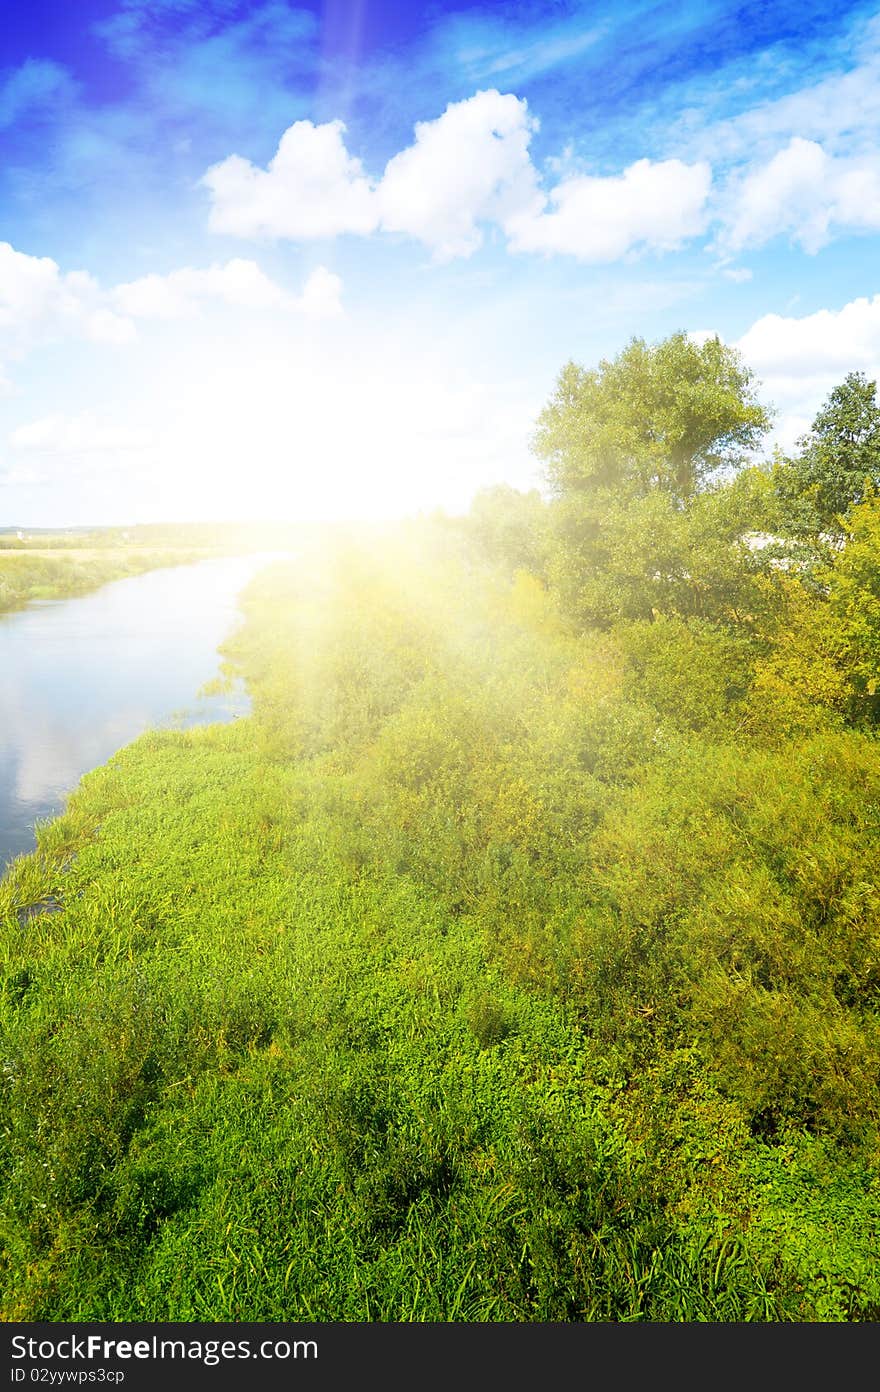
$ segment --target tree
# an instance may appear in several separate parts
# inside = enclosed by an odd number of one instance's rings
[[[540,415],[533,443],[535,451],[545,462],[548,483],[557,496],[613,489],[645,494],[658,488],[684,503],[718,470],[738,467],[769,427],[769,414],[756,400],[752,373],[742,364],[739,354],[714,337],[699,345],[681,331],[652,346],[637,337],[612,361],[601,361],[597,369],[585,370],[571,361],[562,369],[554,395]]]
[[[662,615],[712,622],[752,632],[760,629],[773,599],[768,579],[774,568],[770,550],[750,545],[751,534],[762,531],[771,484],[765,471],[755,467],[740,471],[735,478],[702,490],[683,508],[669,493],[656,489],[641,497],[607,491],[594,497],[568,495],[553,502],[547,575],[567,614],[580,627],[610,627],[620,620],[646,620]]]
[[[873,491],[880,490],[880,409],[876,397],[876,383],[867,379],[863,373],[853,372],[832,391],[814,420],[810,430],[799,442],[800,453],[777,467],[776,484],[784,526],[796,535],[828,536],[836,540],[844,539],[848,515]]]
[[[851,510],[847,524],[845,544],[835,558],[829,591],[829,605],[839,627],[849,646],[848,676],[853,693],[850,712],[853,718],[876,722],[880,719],[880,498],[874,496]]]

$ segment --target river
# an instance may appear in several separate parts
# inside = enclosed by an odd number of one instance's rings
[[[199,697],[199,689],[219,672],[218,646],[238,621],[238,595],[254,573],[272,558],[248,556],[215,559],[161,569],[110,583],[84,597],[36,602],[26,609],[0,618],[0,871],[13,857],[34,848],[34,821],[57,815],[84,772],[99,765],[149,727],[190,725],[231,719],[249,709],[244,691]]]

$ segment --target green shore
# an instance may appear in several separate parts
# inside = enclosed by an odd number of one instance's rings
[[[6,1320],[281,1321],[880,1321],[880,412],[875,383],[853,372],[833,391],[793,456],[752,462],[770,420],[735,350],[679,333],[652,347],[639,340],[593,371],[567,364],[534,433],[550,496],[500,486],[478,495],[469,514],[372,527],[276,528],[295,556],[261,571],[245,592],[243,624],[225,641],[223,678],[247,683],[252,713],[227,725],[147,734],[91,774],[0,883],[0,1311]],[[153,544],[217,537],[182,524],[139,533]]]
[[[331,546],[263,572],[248,590],[245,625],[224,654],[253,694],[253,715],[228,725],[146,735],[85,778],[63,817],[39,830],[37,852],[16,862],[0,887],[3,938],[2,1309],[5,1320],[875,1320],[880,1312],[876,979],[880,749],[874,735],[812,716],[812,729],[771,738],[760,681],[746,733],[742,689],[715,681],[707,631],[653,623],[644,631],[575,631],[541,579],[487,559],[485,530],[423,525],[379,546]],[[685,678],[700,685],[702,725],[683,701]]]
[[[188,563],[221,553],[212,548],[159,548],[121,546],[117,547],[56,549],[33,547],[29,551],[0,549],[0,614],[25,607],[34,600],[57,599],[80,595],[91,591],[110,581],[140,574],[152,569]]]

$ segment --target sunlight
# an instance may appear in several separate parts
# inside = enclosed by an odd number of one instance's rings
[[[880,21],[868,4],[515,0],[7,0],[0,44],[0,902],[0,1321],[31,1331],[10,1380],[290,1388],[295,1358],[363,1352],[346,1383],[394,1369],[458,1386],[464,1369],[490,1367],[495,1381],[552,1380],[568,1325],[588,1370],[593,1325],[872,1322],[880,1313],[880,853]],[[482,1329],[529,1324],[506,1369]],[[477,1356],[433,1357],[457,1326]]]
[[[385,337],[373,342],[336,326],[309,340],[247,333],[222,339],[190,335],[164,364],[161,375],[144,384],[139,407],[145,435],[152,435],[145,466],[156,495],[150,512],[158,519],[174,497],[175,515],[183,517],[313,520],[380,519],[437,507],[464,511],[478,487],[505,477],[518,459],[524,483],[534,475],[534,464],[523,448],[532,409],[511,393],[473,380],[428,353],[408,355]],[[187,364],[199,364],[196,375]]]

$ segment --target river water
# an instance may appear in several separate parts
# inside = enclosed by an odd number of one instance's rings
[[[102,763],[149,727],[190,725],[231,719],[249,709],[244,691],[199,698],[199,689],[220,671],[217,647],[238,622],[238,594],[268,558],[250,556],[214,559],[154,571],[113,582],[83,597],[41,602],[0,619],[0,871],[14,856],[34,849],[34,821],[57,815],[84,772]]]

